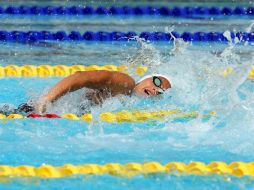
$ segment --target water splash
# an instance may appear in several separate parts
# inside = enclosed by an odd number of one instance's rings
[[[183,54],[185,49],[189,46],[189,42],[185,42],[182,38],[176,38],[173,34],[172,32],[174,31],[174,26],[169,26],[171,27],[165,27],[165,32],[170,34],[173,39],[173,47],[171,51],[170,50],[170,55],[174,56]]]
[[[139,38],[140,37],[135,37],[135,39],[137,43],[137,50],[135,54],[136,55],[131,55],[124,64],[125,65],[127,66],[130,72],[131,73],[135,73],[135,71],[136,67],[141,66],[145,66],[149,68],[149,70],[155,70],[156,66],[160,65],[161,63],[161,57],[159,51],[151,44],[143,39]]]
[[[250,24],[251,25],[247,27],[245,31],[249,33],[252,32],[252,28],[254,27],[254,21]]]

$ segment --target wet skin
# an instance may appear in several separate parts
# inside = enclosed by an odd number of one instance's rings
[[[36,112],[40,113],[45,112],[45,110],[47,103],[54,102],[59,98],[67,93],[75,91],[82,88],[87,88],[91,90],[84,96],[88,99],[96,104],[102,104],[105,99],[111,96],[115,96],[120,94],[125,95],[130,95],[134,94],[140,96],[155,96],[168,89],[171,88],[170,81],[163,77],[157,77],[160,84],[156,86],[153,80],[153,77],[144,80],[136,84],[133,78],[128,75],[124,73],[113,71],[106,71],[103,70],[99,71],[86,71],[78,72],[65,78],[59,82],[45,95],[38,101],[35,108]]]

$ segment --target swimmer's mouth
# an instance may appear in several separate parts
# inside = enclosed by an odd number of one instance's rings
[[[149,97],[150,95],[150,94],[148,90],[146,89],[144,89],[144,91]]]

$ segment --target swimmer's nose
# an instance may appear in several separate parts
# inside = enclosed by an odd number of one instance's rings
[[[158,89],[154,88],[152,90],[152,96],[156,96],[159,92]]]

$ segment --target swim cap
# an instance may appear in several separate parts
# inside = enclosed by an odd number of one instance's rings
[[[171,87],[171,82],[170,77],[166,75],[158,74],[154,73],[156,74],[147,75],[143,77],[139,80],[138,80],[137,84],[144,80],[148,78],[151,78],[155,76],[158,77],[162,77],[168,80],[170,84]]]

